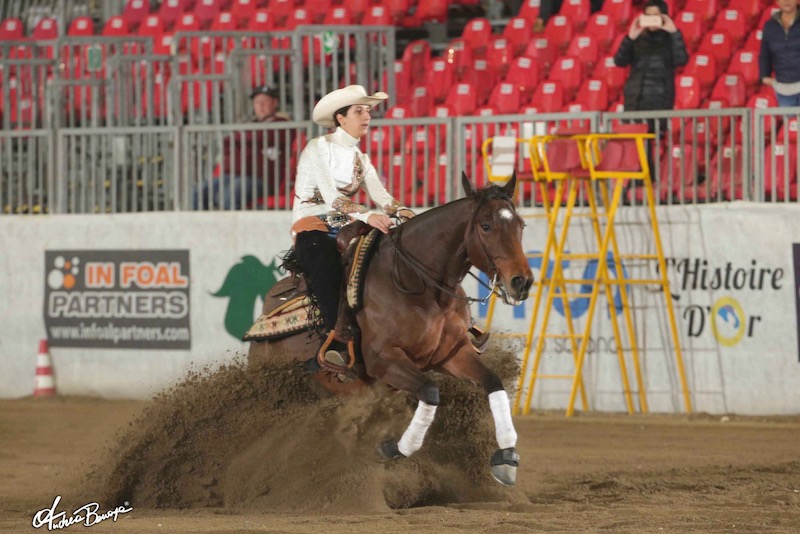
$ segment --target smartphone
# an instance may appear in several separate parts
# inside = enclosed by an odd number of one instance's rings
[[[645,15],[643,14],[639,16],[639,25],[644,28],[658,28],[662,27],[663,23],[662,17],[659,15]]]

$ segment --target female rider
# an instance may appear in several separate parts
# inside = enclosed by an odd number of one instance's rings
[[[326,340],[335,328],[338,314],[342,275],[340,256],[336,247],[335,238],[340,228],[357,219],[387,234],[392,224],[391,216],[396,216],[402,220],[414,217],[414,212],[400,205],[385,189],[367,155],[363,154],[357,146],[369,128],[371,108],[389,97],[381,91],[369,96],[361,85],[352,85],[328,93],[316,105],[312,114],[313,121],[322,126],[336,129],[331,133],[312,139],[303,150],[299,160],[295,184],[292,233],[295,240],[295,256],[301,267],[319,308]],[[323,355],[324,360],[339,366],[346,364],[347,360],[340,352],[344,347],[343,343],[334,340]],[[371,199],[383,212],[378,212],[356,202],[351,199],[361,188],[365,188]]]

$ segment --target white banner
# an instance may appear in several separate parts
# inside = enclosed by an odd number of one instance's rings
[[[260,310],[261,296],[282,274],[277,268],[280,254],[290,246],[288,213],[160,213],[96,216],[5,217],[0,228],[0,245],[5,251],[0,289],[6,300],[0,328],[0,397],[20,397],[32,394],[38,341],[45,337],[46,292],[69,293],[67,277],[91,277],[94,301],[84,297],[58,301],[76,303],[70,311],[75,320],[70,347],[50,347],[56,382],[59,393],[144,398],[185,376],[187,370],[227,362],[248,348],[238,339]],[[735,203],[704,206],[668,207],[659,211],[661,230],[694,411],[711,413],[768,414],[800,414],[800,399],[795,384],[800,383],[796,272],[792,250],[800,243],[799,206]],[[655,287],[629,285],[649,409],[656,412],[682,412],[684,408],[662,295]],[[599,299],[584,375],[590,409],[625,412],[621,376],[606,298]],[[618,212],[617,235],[622,253],[654,253],[645,211],[626,207]],[[170,311],[169,301],[185,274],[188,282],[189,332],[180,333],[179,349],[157,348],[170,339],[157,320]],[[493,331],[523,333],[528,329],[535,294],[516,309],[497,303]],[[556,379],[538,381],[531,405],[535,409],[563,409],[567,404],[570,382]],[[151,265],[166,278],[161,283],[136,270],[139,282],[112,286],[111,277],[127,265],[126,281],[137,268],[124,259],[137,251],[158,252],[170,261],[137,260],[136,265]],[[540,371],[569,375],[575,370],[567,341],[548,339]],[[115,321],[103,304],[106,293],[114,293],[115,306],[131,306],[141,296],[127,291],[149,294],[140,312],[124,311],[143,324]],[[523,241],[527,252],[542,251],[546,229],[543,218],[530,218]],[[594,236],[583,223],[574,224],[568,246],[571,252],[595,251]],[[624,275],[630,278],[656,278],[655,262],[623,261]],[[555,301],[548,326],[550,333],[566,332],[563,305]],[[573,298],[569,305],[579,332],[586,319],[588,298]],[[568,268],[575,279],[593,273],[591,263],[573,261]],[[636,386],[630,352],[626,351],[628,376],[635,399]],[[465,288],[476,297],[484,290],[468,277]],[[188,271],[170,258],[188,253]],[[531,263],[538,280],[542,260],[532,257]],[[480,322],[486,308],[475,306],[474,315]],[[588,296],[589,286],[570,289]]]

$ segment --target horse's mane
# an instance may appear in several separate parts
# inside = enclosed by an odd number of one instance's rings
[[[482,188],[478,189],[466,196],[432,208],[418,215],[405,223],[405,225],[411,224],[414,225],[425,222],[428,218],[442,215],[442,210],[449,210],[460,206],[465,202],[472,201],[476,201],[478,205],[490,200],[505,200],[514,205],[513,199],[507,194],[502,186],[492,184]]]

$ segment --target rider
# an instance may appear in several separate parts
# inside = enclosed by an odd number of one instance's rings
[[[342,277],[341,259],[334,239],[342,227],[357,219],[387,234],[392,224],[391,215],[403,220],[413,217],[414,213],[392,197],[382,184],[374,167],[367,156],[360,151],[357,144],[368,132],[371,108],[389,97],[383,91],[369,96],[361,85],[351,85],[326,94],[316,105],[312,114],[313,121],[323,127],[336,128],[334,132],[312,139],[305,147],[299,160],[295,184],[292,233],[295,240],[295,257],[302,268],[320,311],[325,338],[331,337],[337,321]],[[341,353],[345,348],[342,342],[334,339],[324,355],[326,361],[341,366],[349,361]],[[382,212],[375,211],[351,199],[363,186]]]

